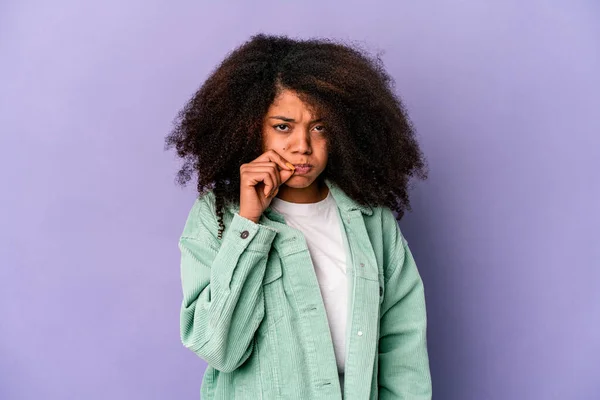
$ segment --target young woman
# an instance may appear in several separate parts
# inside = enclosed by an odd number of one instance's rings
[[[196,175],[199,195],[192,208],[180,239],[183,300],[181,311],[181,337],[183,344],[208,363],[201,385],[201,399],[431,399],[431,384],[426,339],[426,312],[423,283],[393,211],[401,218],[405,209],[409,209],[408,182],[410,177],[426,178],[425,161],[402,103],[392,92],[392,81],[378,59],[373,59],[359,49],[326,40],[295,40],[279,36],[257,35],[228,55],[183,109],[166,142],[185,160],[178,176],[183,185]]]

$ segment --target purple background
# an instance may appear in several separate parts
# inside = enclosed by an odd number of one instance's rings
[[[228,2],[106,1],[95,4],[63,0],[52,2],[12,0],[0,3],[0,399],[197,399],[205,363],[179,343],[180,288],[178,238],[195,195],[193,185],[181,191],[173,182],[178,165],[173,153],[163,152],[163,141],[178,110],[227,52],[258,31],[356,40],[382,56],[412,116],[431,168],[430,180],[415,186],[412,212],[401,223],[424,278],[428,303],[430,352],[435,399],[600,399],[600,178],[600,7],[596,1],[381,1],[377,2],[277,1]]]

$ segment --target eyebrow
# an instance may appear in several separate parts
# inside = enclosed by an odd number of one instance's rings
[[[294,123],[296,122],[293,118],[289,118],[281,116],[271,116],[270,119],[278,119],[282,120],[286,122],[290,122]],[[310,123],[321,122],[323,118],[319,118],[312,121],[310,121]]]

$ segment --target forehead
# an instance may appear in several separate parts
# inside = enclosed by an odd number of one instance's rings
[[[269,115],[278,114],[284,115],[288,117],[296,119],[295,117],[302,117],[313,118],[317,114],[314,107],[302,100],[296,92],[287,89],[282,91],[278,94],[269,108],[268,113]]]

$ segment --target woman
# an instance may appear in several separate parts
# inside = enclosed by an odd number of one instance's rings
[[[201,399],[431,399],[431,384],[426,339],[426,312],[423,283],[392,210],[401,218],[405,209],[409,209],[408,182],[411,175],[426,179],[425,163],[404,108],[391,89],[392,82],[379,61],[370,58],[360,50],[326,40],[295,40],[279,36],[257,35],[227,56],[182,110],[166,145],[175,148],[184,161],[178,177],[183,185],[196,173],[199,196],[192,207],[180,239],[183,300],[181,311],[181,342],[208,363],[201,385]]]

